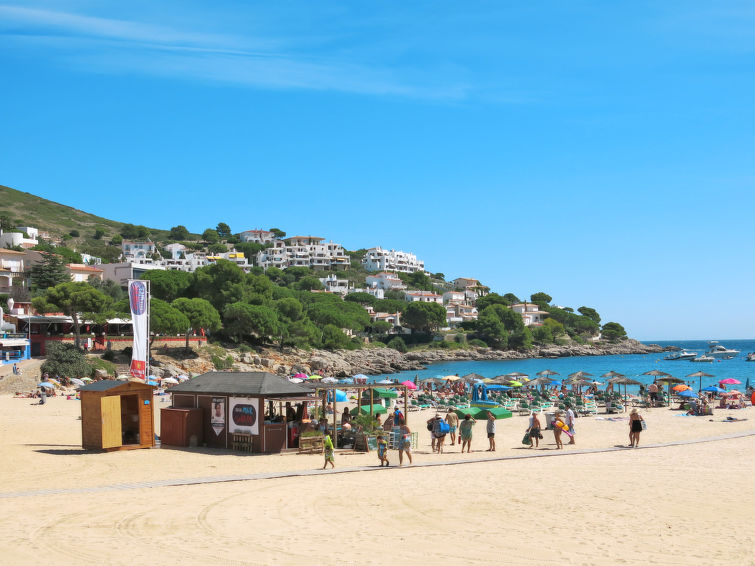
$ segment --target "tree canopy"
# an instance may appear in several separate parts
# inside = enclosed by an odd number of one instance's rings
[[[615,342],[626,339],[627,335],[625,329],[621,324],[614,322],[608,322],[604,324],[601,330],[601,335],[602,339],[613,342]]]
[[[44,290],[57,285],[71,280],[62,257],[56,254],[47,253],[43,255],[42,262],[33,266],[31,270],[31,286],[33,290]]]
[[[201,298],[194,298],[178,297],[171,304],[174,308],[186,316],[193,330],[198,331],[201,329],[212,332],[220,329],[221,325],[221,320],[218,312],[209,301]]]
[[[81,317],[87,318],[94,321],[104,321],[107,307],[111,304],[112,300],[105,294],[84,282],[66,282],[47,289],[45,295],[33,299],[32,303],[35,310],[42,313],[59,312],[71,317],[74,327],[76,348],[80,346],[80,331]]]
[[[186,272],[175,270],[149,270],[142,275],[141,279],[150,281],[150,290],[152,296],[165,301],[170,302],[180,297],[184,296],[192,284],[193,278],[192,274]]]
[[[402,324],[415,330],[429,332],[441,327],[446,325],[446,309],[440,304],[433,302],[412,302],[407,305],[402,318]]]
[[[172,240],[181,241],[188,240],[190,236],[188,229],[182,225],[180,225],[170,228],[169,237]]]
[[[179,310],[168,303],[158,298],[152,297],[150,301],[150,331],[156,334],[173,335],[187,332],[191,325],[188,318]]]

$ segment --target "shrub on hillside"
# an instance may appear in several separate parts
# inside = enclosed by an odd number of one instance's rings
[[[398,352],[405,353],[408,351],[405,341],[400,337],[396,336],[387,343],[387,347],[391,348],[398,351]]]

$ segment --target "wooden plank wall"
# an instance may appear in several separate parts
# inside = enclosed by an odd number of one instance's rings
[[[82,422],[82,447],[86,449],[102,449],[102,426],[101,405],[100,401],[101,395],[94,392],[83,394],[81,400]]]

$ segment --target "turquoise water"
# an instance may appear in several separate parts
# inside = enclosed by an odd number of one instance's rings
[[[653,377],[640,374],[655,369],[669,373],[673,376],[684,379],[697,388],[700,383],[699,378],[686,378],[689,374],[701,370],[715,377],[702,379],[702,386],[706,387],[726,378],[735,378],[742,382],[741,385],[727,386],[727,389],[735,388],[744,391],[748,377],[751,384],[755,386],[755,362],[746,362],[746,354],[755,351],[755,340],[723,340],[719,342],[725,347],[740,350],[740,354],[731,360],[715,361],[711,363],[697,363],[686,361],[666,361],[662,359],[669,353],[610,356],[572,357],[552,359],[536,359],[505,361],[468,361],[444,362],[430,365],[427,369],[418,371],[406,371],[374,377],[370,380],[396,379],[400,382],[409,379],[451,375],[457,374],[461,376],[470,373],[477,373],[485,377],[492,377],[517,371],[527,373],[532,379],[537,372],[548,369],[558,372],[561,376],[553,376],[556,380],[580,370],[593,374],[600,382],[604,381],[599,376],[611,370],[618,372],[644,383],[652,383]],[[653,343],[663,346],[676,346],[701,353],[708,350],[707,341],[657,341]]]

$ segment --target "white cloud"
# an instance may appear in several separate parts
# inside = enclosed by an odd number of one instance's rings
[[[293,42],[264,37],[251,37],[187,31],[150,23],[89,16],[72,13],[5,5],[0,5],[0,34],[18,46],[42,46],[53,57],[80,70],[92,72],[133,72],[175,78],[233,83],[256,88],[330,90],[361,94],[402,96],[429,99],[461,99],[468,90],[463,86],[416,85],[402,77],[413,74],[407,69],[396,71],[352,61],[300,53]]]

